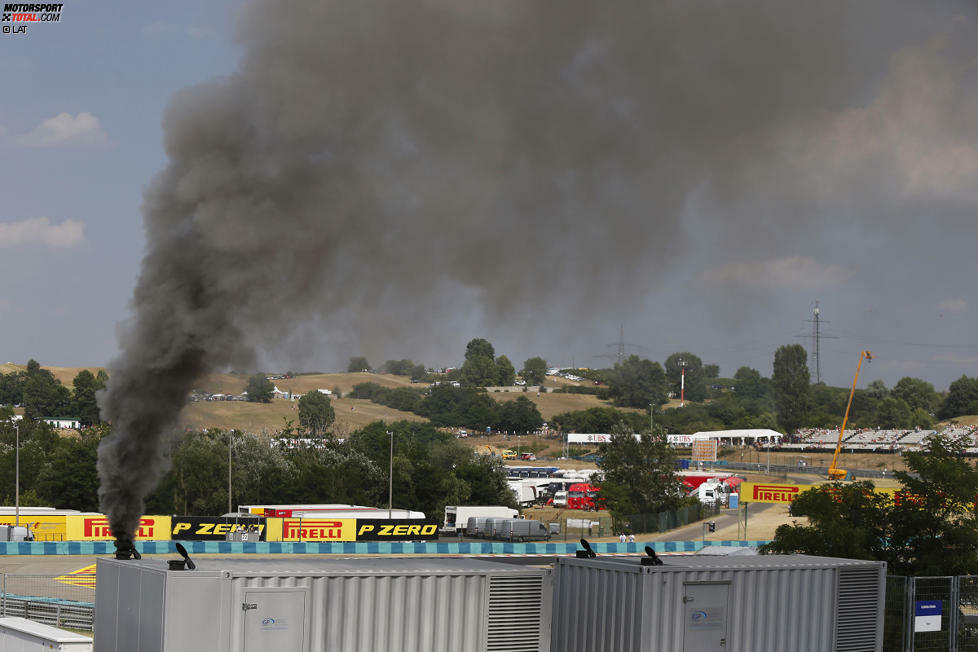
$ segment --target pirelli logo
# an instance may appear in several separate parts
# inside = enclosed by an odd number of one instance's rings
[[[790,503],[803,491],[811,487],[803,485],[787,485],[756,483],[743,483],[741,492],[742,500],[746,502],[775,503]]]
[[[90,541],[109,540],[113,538],[108,518],[103,515],[65,515],[65,522],[66,538],[71,541],[86,540]],[[135,534],[136,539],[147,540],[155,539],[160,540],[168,539],[170,535],[170,516],[146,516],[141,518]]]
[[[284,518],[283,523],[283,540],[288,541],[351,541],[355,539],[355,519],[312,519]]]
[[[101,538],[112,537],[112,535],[107,518],[86,518],[83,523],[83,533],[85,537]],[[150,539],[154,538],[155,528],[155,521],[152,519],[141,519],[140,524],[136,532],[136,538],[143,539]]]

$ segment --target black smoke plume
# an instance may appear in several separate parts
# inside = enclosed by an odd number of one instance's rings
[[[212,370],[247,367],[276,340],[327,329],[361,343],[438,339],[440,324],[472,306],[519,326],[600,311],[647,292],[690,243],[680,221],[689,196],[707,187],[734,197],[742,180],[802,118],[841,106],[866,85],[867,70],[880,67],[871,47],[891,32],[894,3],[683,2],[496,0],[485,2],[376,0],[258,1],[244,10],[238,34],[244,59],[231,76],[178,93],[166,112],[163,125],[169,164],[146,191],[144,208],[147,250],[120,349],[100,408],[115,432],[99,449],[100,502],[118,536],[131,536],[163,466],[160,441],[173,429],[194,382]]]

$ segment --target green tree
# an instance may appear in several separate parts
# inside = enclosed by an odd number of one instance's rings
[[[631,355],[620,363],[616,363],[614,369],[608,373],[609,394],[619,406],[647,409],[650,403],[661,405],[667,401],[666,394],[667,381],[663,370],[659,363],[640,358],[636,355]]]
[[[469,341],[466,347],[465,359],[468,360],[478,357],[494,359],[495,355],[494,348],[490,342],[483,338],[476,338]]]
[[[604,475],[602,483],[602,496],[616,524],[615,529],[620,531],[627,517],[640,514],[650,514],[673,509],[679,506],[682,497],[681,484],[676,472],[676,460],[674,448],[668,445],[663,431],[658,428],[654,434],[642,434],[638,440],[632,434],[619,430],[611,436],[610,442],[600,445],[599,450],[601,460],[598,465]]]
[[[96,392],[105,386],[100,386],[95,376],[90,371],[82,369],[73,380],[72,412],[80,421],[82,425],[89,426],[99,423],[100,419],[99,409],[96,399]]]
[[[901,399],[892,396],[888,396],[879,402],[877,410],[876,422],[879,427],[891,429],[908,428],[913,427],[913,412],[908,404]]]
[[[794,515],[808,517],[808,525],[780,525],[772,542],[761,548],[761,552],[783,554],[799,553],[886,561],[888,573],[896,575],[966,575],[978,572],[978,522],[975,515],[975,498],[978,494],[978,471],[962,456],[968,444],[965,440],[951,441],[939,436],[929,439],[921,450],[904,452],[907,470],[893,473],[902,485],[899,501],[888,495],[874,492],[873,482],[829,485],[829,489],[815,488],[801,494],[792,505]]]
[[[880,400],[885,399],[890,393],[883,380],[877,379],[868,384],[866,390],[866,394],[873,399]]]
[[[496,371],[496,384],[502,386],[512,386],[515,382],[515,369],[511,361],[504,354],[495,359]]]
[[[71,409],[71,392],[57,380],[49,370],[41,368],[38,362],[32,359],[28,362],[23,391],[24,397],[25,419],[32,420],[47,416],[69,416]]]
[[[313,437],[321,436],[335,420],[335,411],[328,396],[318,391],[313,390],[300,397],[298,409],[300,425],[308,430]]]
[[[963,415],[978,413],[978,378],[971,378],[963,376],[950,384],[948,393],[939,414],[940,418],[947,419]]]
[[[24,386],[26,379],[26,373],[22,371],[5,374],[0,374],[0,405],[22,405],[24,401]]]
[[[371,369],[370,365],[366,357],[360,356],[351,357],[349,362],[347,371],[350,373],[366,371],[370,371]]]
[[[800,344],[779,346],[775,354],[772,381],[774,391],[776,412],[779,423],[790,434],[805,424],[808,411],[810,375],[807,365],[807,353]]]
[[[763,396],[768,392],[763,378],[758,370],[749,367],[743,366],[736,371],[734,378],[735,382],[734,391],[738,397],[749,398],[759,398]]]
[[[482,356],[474,356],[465,361],[461,369],[460,379],[463,385],[471,387],[483,387],[496,384],[497,369],[493,358]]]
[[[543,424],[543,419],[536,405],[526,397],[521,396],[514,400],[503,402],[499,407],[497,420],[495,425],[495,429],[506,432],[524,434],[539,430]]]
[[[702,362],[699,357],[689,352],[678,352],[670,355],[664,363],[666,379],[669,383],[670,390],[679,396],[683,377],[683,369],[685,369],[685,399],[692,401],[703,401],[706,397],[706,381]]]
[[[274,385],[263,373],[258,373],[249,377],[246,390],[247,392],[247,400],[250,402],[258,402],[267,403],[271,402]]]
[[[719,377],[720,369],[718,365],[714,364],[703,365],[703,374],[705,378],[710,379],[715,379]]]
[[[547,367],[547,363],[542,357],[533,357],[524,361],[523,368],[520,373],[525,382],[529,385],[539,385],[543,383],[546,376]]]
[[[464,363],[460,371],[460,380],[465,385],[473,387],[483,387],[496,384],[498,373],[493,345],[483,338],[475,338],[467,344]]]
[[[902,377],[892,389],[891,395],[904,401],[914,410],[921,409],[929,413],[935,412],[940,402],[940,398],[935,390],[933,385],[921,379],[912,377]]]

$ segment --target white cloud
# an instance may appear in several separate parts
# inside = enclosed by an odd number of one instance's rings
[[[9,248],[34,245],[39,245],[55,249],[69,249],[84,243],[84,226],[82,222],[68,219],[61,223],[52,225],[47,217],[27,219],[19,222],[0,223],[0,248]]]
[[[768,288],[817,289],[838,286],[852,275],[852,271],[844,267],[832,264],[824,265],[809,257],[801,256],[792,256],[783,258],[766,260],[734,261],[722,266],[706,269],[700,276],[709,283],[720,285],[735,285]]]
[[[966,300],[962,298],[948,298],[941,302],[938,307],[941,312],[948,313],[963,313],[968,311],[968,305]]]
[[[44,121],[30,132],[17,138],[18,142],[23,145],[35,147],[41,147],[63,145],[97,145],[104,144],[107,139],[97,118],[88,112],[80,112],[75,117],[65,111],[56,116]]]

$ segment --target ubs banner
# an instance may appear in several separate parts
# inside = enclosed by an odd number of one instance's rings
[[[439,524],[433,522],[429,522],[422,519],[357,519],[356,541],[414,541],[437,540]]]
[[[234,518],[192,517],[173,516],[171,520],[171,539],[176,540],[184,540],[223,541],[227,540],[227,535],[239,531],[249,533],[248,541],[266,541],[266,518],[250,518],[237,523]],[[256,535],[250,534],[257,530]]]

